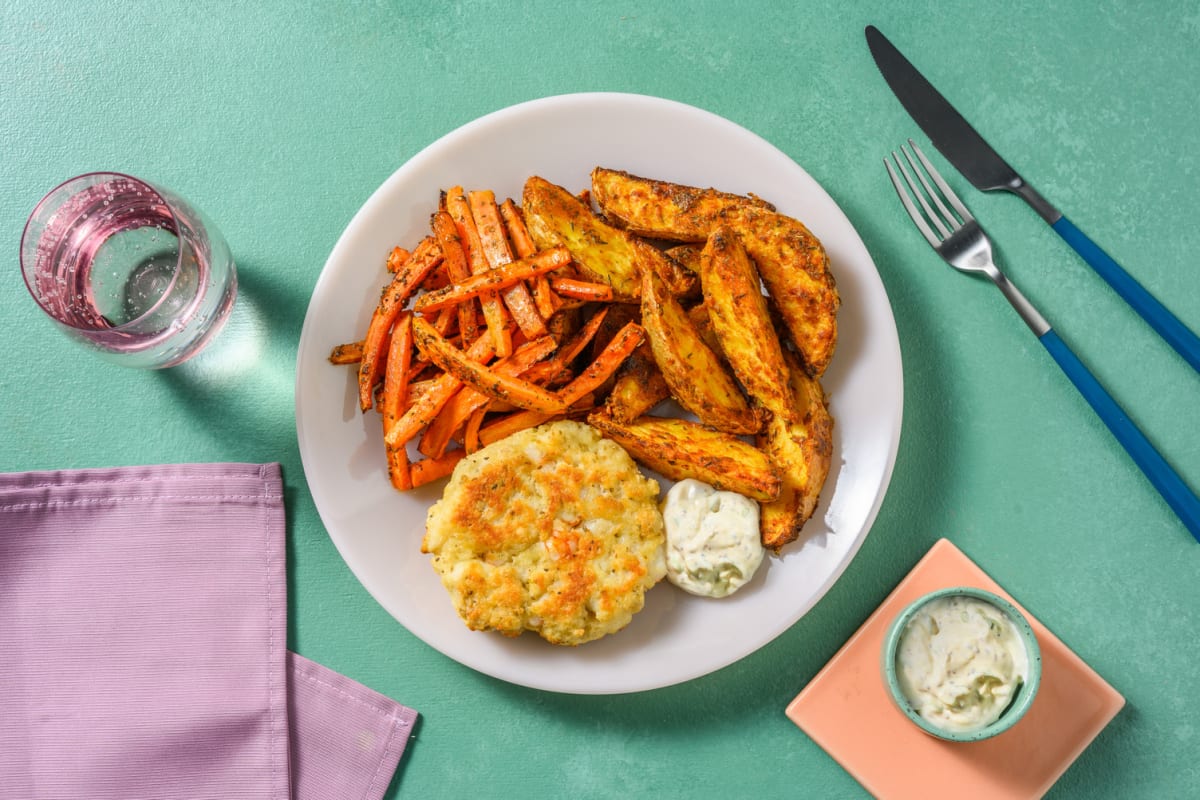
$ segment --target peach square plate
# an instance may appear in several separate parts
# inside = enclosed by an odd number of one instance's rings
[[[941,538],[787,708],[786,715],[876,797],[933,800],[940,797],[978,800],[1041,797],[1125,704],[1123,697],[948,540]],[[989,590],[1010,601],[1025,614],[1035,632],[1044,659],[1040,690],[1024,718],[1005,733],[979,743],[943,742],[922,732],[893,705],[885,686],[880,663],[883,640],[891,620],[912,601],[928,592],[961,584]]]

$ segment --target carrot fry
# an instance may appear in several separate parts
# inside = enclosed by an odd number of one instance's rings
[[[500,214],[515,252],[520,259],[532,256],[537,250],[526,227],[520,211],[512,199],[508,197],[500,207]],[[539,313],[543,319],[550,319],[557,307],[556,299],[546,276],[538,276],[533,279],[533,295],[535,304]]]
[[[613,297],[612,288],[608,285],[565,278],[559,278],[551,277],[549,281],[551,288],[561,296],[576,299],[592,301],[611,301]]]
[[[332,349],[328,359],[332,364],[339,365],[357,364],[361,361],[363,346],[363,341],[345,343],[337,345]]]
[[[559,395],[569,406],[601,385],[637,347],[644,340],[645,332],[636,322],[629,322],[619,331],[594,361],[569,384],[559,391]]]
[[[451,285],[462,282],[471,276],[466,254],[458,227],[451,216],[442,210],[431,217],[431,225],[444,254],[447,274]],[[469,343],[473,343],[480,335],[479,327],[473,303],[464,303],[456,310],[460,330]],[[443,316],[445,324],[439,324],[438,329],[444,331],[449,324],[448,316]]]
[[[559,246],[539,252],[530,258],[513,261],[498,267],[486,269],[450,286],[421,295],[414,303],[414,308],[421,312],[430,312],[478,296],[482,297],[499,289],[512,286],[529,277],[558,269],[570,261],[571,255],[565,247]],[[540,334],[533,336],[525,332],[530,339],[545,335],[546,331],[543,323]]]
[[[464,449],[468,454],[473,453],[480,449],[481,445],[479,434],[482,422],[488,411],[488,404],[485,404],[474,411],[467,420],[464,433]]]
[[[418,449],[423,455],[439,458],[444,452],[451,438],[476,410],[488,404],[491,399],[471,386],[460,390],[441,410],[422,436]],[[519,377],[536,363],[551,353],[557,346],[552,337],[545,336],[540,339],[523,345],[516,350],[513,355],[489,367],[498,374]]]
[[[411,252],[401,246],[395,246],[389,255],[386,264],[387,269],[389,273],[395,273],[411,256]]]
[[[568,404],[555,394],[541,387],[520,378],[499,374],[472,360],[449,344],[423,319],[417,318],[414,322],[414,335],[418,348],[442,369],[491,398],[510,402],[523,408],[537,410],[546,413],[562,413]]]
[[[427,291],[443,288],[451,283],[444,261],[441,266],[430,273],[420,285],[419,289]]]
[[[412,488],[411,465],[407,450],[404,445],[393,447],[385,445],[385,449],[389,479],[393,487],[401,491],[406,491]]]
[[[524,376],[535,383],[545,383],[551,381],[570,365],[589,343],[600,328],[608,312],[606,307],[598,312],[578,331],[563,344],[551,359],[536,365]]]
[[[379,409],[382,416],[385,433],[399,418],[407,402],[408,386],[411,376],[413,347],[412,336],[412,312],[403,311],[393,327],[384,376],[383,389],[379,404]]]
[[[513,257],[492,191],[488,190],[470,191],[467,198],[480,239],[484,254],[491,267],[499,267],[512,261]],[[536,338],[546,334],[544,322],[525,284],[519,282],[500,293],[518,326],[529,338]]]
[[[478,432],[479,442],[485,446],[493,443],[525,429],[531,428],[553,419],[555,415],[528,410],[524,410],[507,415],[481,428]]]
[[[415,488],[452,474],[454,468],[466,454],[465,450],[457,449],[435,459],[429,458],[418,460],[411,465],[412,486]]]
[[[413,438],[420,430],[431,422],[462,385],[462,381],[454,375],[447,372],[435,380],[434,384],[412,403],[402,416],[385,434],[385,443],[391,447],[401,446]],[[469,363],[476,364],[490,360],[494,355],[491,339],[487,337],[480,337],[465,354],[456,350],[446,341],[445,346]],[[419,329],[432,330],[428,324],[419,318],[413,319],[414,336]]]
[[[374,385],[378,382],[384,363],[391,328],[402,307],[425,276],[442,261],[443,254],[435,241],[427,237],[421,243],[406,262],[397,270],[391,282],[382,292],[380,301],[373,313],[364,341],[363,351],[359,366],[358,384],[360,407],[364,412],[372,407]]]
[[[501,206],[499,210],[501,218],[503,219],[508,236],[518,257],[528,257],[536,251],[536,247],[529,233],[519,209],[511,198],[507,198]]]
[[[461,186],[455,186],[445,194],[446,209],[456,224],[471,273],[478,274],[488,269],[489,267],[469,205]],[[497,356],[504,357],[512,353],[511,333],[508,323],[509,317],[497,293],[493,291],[484,294],[480,297],[488,330],[494,341]]]

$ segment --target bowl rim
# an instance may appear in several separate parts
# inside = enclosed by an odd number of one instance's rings
[[[1040,648],[1035,633],[1026,616],[1009,601],[992,592],[972,586],[952,586],[927,593],[908,604],[895,618],[888,628],[881,654],[882,668],[889,695],[899,711],[926,733],[943,740],[955,742],[973,742],[991,738],[1009,729],[1022,718],[1034,700],[1039,688],[1042,668]],[[895,657],[901,637],[909,622],[921,608],[934,601],[949,596],[966,596],[985,601],[999,609],[1011,620],[1021,636],[1028,658],[1028,674],[1018,695],[995,722],[978,729],[969,731],[949,731],[930,723],[917,713],[903,693],[896,674]]]

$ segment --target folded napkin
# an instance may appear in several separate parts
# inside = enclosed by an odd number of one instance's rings
[[[205,464],[0,474],[0,798],[50,798],[261,798],[271,800],[382,797],[415,724],[416,712],[286,649],[285,527],[279,464]]]

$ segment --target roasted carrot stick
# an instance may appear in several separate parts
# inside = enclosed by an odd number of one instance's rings
[[[500,207],[500,214],[516,255],[521,258],[526,258],[536,253],[536,247],[529,234],[520,211],[509,197]],[[550,319],[557,307],[556,299],[546,276],[539,276],[533,279],[533,293],[535,305],[543,319]]]
[[[568,406],[572,404],[601,385],[637,347],[644,340],[645,332],[636,322],[629,322],[620,330],[591,364],[563,389],[559,391],[559,395]]]
[[[551,288],[561,296],[576,299],[592,301],[610,301],[614,298],[611,286],[567,278],[550,277],[549,281]]]
[[[525,376],[528,380],[541,384],[548,383],[566,369],[591,341],[601,326],[608,312],[608,308],[603,308],[590,318],[583,327],[563,343],[553,357],[532,367]]]
[[[426,430],[418,447],[419,451],[426,456],[439,457],[444,453],[452,436],[471,416],[476,410],[490,403],[490,398],[472,387],[467,386],[461,389],[441,410]],[[557,346],[552,337],[546,336],[518,347],[510,357],[496,363],[489,368],[498,374],[519,377],[536,363],[551,353]]]
[[[444,254],[447,275],[451,285],[464,281],[471,275],[459,230],[452,217],[444,211],[438,211],[431,219],[431,226]],[[481,335],[473,303],[464,302],[456,311],[460,330],[470,345]],[[449,324],[449,314],[439,319],[438,329],[444,331]]]
[[[457,449],[435,459],[429,458],[418,460],[411,465],[412,486],[415,488],[451,474],[454,468],[466,454],[465,450]]]
[[[488,406],[485,402],[485,404],[471,413],[466,423],[464,433],[464,449],[468,454],[473,453],[480,449],[481,445],[479,434],[482,422],[488,411]]]
[[[362,341],[338,344],[332,349],[328,359],[332,364],[339,365],[345,365],[359,363],[362,357],[363,343]]]
[[[509,402],[520,407],[550,413],[560,413],[566,409],[567,404],[555,394],[537,385],[518,378],[498,374],[466,356],[447,342],[424,320],[417,318],[414,322],[414,337],[418,348],[441,368],[491,398]]]
[[[529,258],[510,262],[501,266],[486,269],[452,285],[421,295],[414,304],[415,309],[422,312],[434,311],[476,297],[481,297],[500,289],[513,286],[529,277],[555,270],[570,262],[571,254],[565,247],[559,246],[542,251]],[[530,339],[547,334],[543,323],[540,333],[535,336],[525,333]]]
[[[431,387],[412,403],[402,416],[385,434],[385,442],[389,447],[401,446],[410,440],[436,417],[441,409],[462,385],[462,380],[447,371],[437,378]],[[465,354],[446,343],[446,347],[455,352],[470,363],[485,362],[495,356],[490,337],[480,337]],[[417,317],[413,319],[414,336],[418,329],[433,330],[427,323]]]
[[[512,261],[513,257],[492,191],[488,190],[469,191],[467,198],[480,238],[484,254],[491,268],[499,267]],[[522,332],[531,339],[546,335],[544,322],[524,282],[519,282],[501,292],[502,298]]]
[[[531,428],[553,419],[556,415],[527,410],[523,410],[507,415],[487,424],[478,431],[480,444],[486,446],[525,429]]]
[[[445,196],[446,210],[456,223],[471,273],[476,274],[487,270],[489,266],[467,199],[461,186],[456,186],[447,191]],[[497,293],[488,291],[480,298],[488,331],[493,338],[497,356],[504,357],[512,353],[510,318]]]
[[[382,292],[380,301],[373,313],[364,341],[363,351],[359,366],[358,384],[360,407],[364,412],[372,407],[373,391],[384,365],[389,335],[393,324],[401,309],[412,293],[429,272],[443,260],[441,249],[431,238],[425,238],[406,262],[398,269],[389,285]]]

